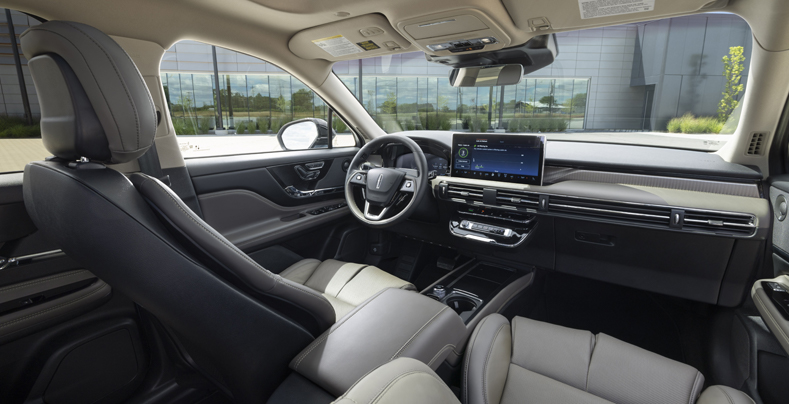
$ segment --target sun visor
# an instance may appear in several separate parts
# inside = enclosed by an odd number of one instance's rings
[[[409,49],[412,45],[396,31],[385,17],[379,14],[368,14],[307,29],[299,32],[290,39],[289,46],[290,50],[296,55],[305,59],[323,59],[331,61],[338,61],[371,57],[394,53],[399,53]]]

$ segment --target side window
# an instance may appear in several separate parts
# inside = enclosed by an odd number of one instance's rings
[[[49,155],[42,143],[39,123],[40,111],[33,81],[27,68],[27,60],[21,53],[18,36],[31,26],[38,25],[38,21],[27,15],[17,11],[2,9],[0,13],[1,38],[4,44],[0,49],[0,92],[2,96],[0,100],[0,173],[22,171],[28,162],[42,160]],[[6,18],[10,14],[12,24]]]
[[[332,141],[329,143],[328,114],[330,109],[310,88],[294,77],[276,66],[245,54],[199,42],[186,40],[177,43],[167,50],[161,62],[161,76],[173,124],[183,156],[187,158],[319,148],[356,146],[356,139],[345,122],[334,113],[332,121]]]

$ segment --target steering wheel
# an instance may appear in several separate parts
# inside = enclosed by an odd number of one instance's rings
[[[375,138],[362,147],[351,162],[349,171],[345,184],[345,198],[352,213],[361,221],[371,227],[382,228],[404,221],[414,212],[424,196],[429,185],[427,160],[422,150],[417,143],[405,136],[391,134]],[[381,167],[366,169],[361,166],[369,157],[382,146],[390,143],[399,143],[405,145],[413,154],[417,170],[397,168],[385,168]],[[399,212],[393,215],[389,215],[390,211],[410,194],[413,196],[406,206]],[[357,205],[354,193],[354,188],[362,188],[362,194],[364,201],[364,207],[362,211]]]

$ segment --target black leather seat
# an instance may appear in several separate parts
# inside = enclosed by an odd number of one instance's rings
[[[286,375],[290,359],[360,300],[388,287],[413,288],[410,284],[372,267],[308,261],[288,272],[296,281],[270,273],[244,254],[191,211],[166,185],[144,174],[134,174],[129,178],[103,164],[129,162],[143,155],[152,144],[157,126],[156,110],[147,87],[132,60],[115,41],[94,28],[79,23],[51,21],[29,29],[21,35],[21,43],[39,95],[43,144],[56,157],[27,165],[24,177],[24,200],[30,216],[40,230],[78,262],[160,319],[186,350],[191,361],[239,402],[262,402]],[[374,278],[375,282],[363,282],[349,289],[358,291],[348,296],[335,292],[337,282],[350,285],[357,276]]]

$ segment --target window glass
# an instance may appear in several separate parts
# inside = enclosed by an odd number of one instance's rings
[[[276,135],[284,125],[293,121],[306,118],[318,118],[325,126],[329,107],[312,90],[297,79],[272,64],[244,54],[194,41],[180,41],[167,50],[161,64],[161,76],[171,116],[181,150],[184,158],[279,151],[283,150]],[[335,113],[333,125],[336,133],[331,147],[348,147],[356,145],[356,139],[345,123]],[[312,147],[316,148],[327,147],[325,134],[322,142],[315,142]],[[288,146],[308,145],[312,142],[287,142]]]
[[[548,138],[645,144],[704,150],[718,150],[731,136],[739,122],[740,106],[749,70],[752,41],[751,30],[744,20],[732,14],[713,13],[563,33],[557,34],[558,56],[553,64],[525,76],[518,85],[456,89],[448,84],[449,67],[428,62],[422,52],[417,52],[340,62],[334,64],[334,71],[384,131],[437,130],[486,132],[549,133]]]
[[[5,9],[0,14],[1,36],[4,44],[0,49],[0,92],[2,96],[0,100],[0,173],[22,171],[27,163],[38,160],[42,160],[51,154],[44,148],[41,138],[39,122],[40,118],[40,111],[33,81],[27,68],[27,60],[21,53],[18,36],[31,26],[38,25],[38,21],[20,12],[11,10],[11,14],[13,23],[11,28],[6,18]],[[11,43],[10,33],[12,26],[15,36],[14,40],[17,44],[17,52],[19,56],[19,67],[17,63]],[[17,67],[21,68],[24,81],[20,82]],[[27,96],[23,98],[23,87]]]

